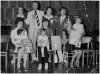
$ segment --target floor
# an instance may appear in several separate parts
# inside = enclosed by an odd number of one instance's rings
[[[32,63],[30,63],[28,71],[26,72],[23,71],[23,67],[21,65],[21,73],[99,73],[99,67],[97,66],[87,65],[89,66],[84,66],[84,68],[80,67],[78,68],[74,67],[76,68],[70,68],[68,65],[66,68],[65,64],[61,65],[63,64],[55,64],[55,68],[52,63],[49,63],[49,69],[47,70],[44,69],[44,65],[43,63],[43,67],[41,71],[39,71],[37,70],[38,66],[38,63],[36,62]],[[14,72],[13,67],[12,65],[11,67],[9,67],[6,73],[17,73],[17,71]]]

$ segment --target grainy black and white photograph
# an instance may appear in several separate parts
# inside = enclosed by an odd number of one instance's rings
[[[99,41],[100,43],[99,36],[99,1],[91,0],[62,0],[12,0],[1,0],[0,4],[1,14],[1,25],[1,40],[0,61],[1,59],[0,67],[1,65],[0,73],[64,73],[68,74],[73,73],[75,74],[80,73],[92,73],[96,74],[97,73],[99,74],[99,53],[100,55],[99,46]]]

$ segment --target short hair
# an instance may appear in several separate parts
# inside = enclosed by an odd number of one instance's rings
[[[33,3],[37,3],[38,7],[37,9],[40,10],[41,8],[41,6],[39,2],[37,1],[33,1],[32,5]]]
[[[66,7],[62,7],[61,6],[60,11],[64,9],[65,10],[65,14],[68,16],[69,15],[69,11]]]
[[[19,35],[25,30],[21,29],[18,29],[17,32],[18,36]]]
[[[43,28],[41,29],[41,33],[42,31],[46,33],[47,35],[47,29]]]
[[[18,17],[15,19],[15,23],[16,27],[17,25],[20,21],[23,22],[23,26],[24,24],[24,19],[20,17]]]

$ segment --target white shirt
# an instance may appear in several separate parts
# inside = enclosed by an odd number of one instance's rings
[[[60,21],[60,23],[62,23],[66,16],[61,16]]]
[[[38,38],[38,45],[42,44],[44,47],[47,46],[48,42],[49,41],[47,36],[42,36],[41,34]]]

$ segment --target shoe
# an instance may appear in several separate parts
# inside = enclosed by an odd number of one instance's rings
[[[39,70],[43,69],[42,68],[42,64],[39,64],[38,69]]]
[[[79,62],[76,62],[75,65],[78,69],[79,67]]]
[[[70,67],[73,68],[74,68],[73,64],[70,64]]]
[[[17,69],[18,73],[22,72],[21,71],[20,68]]]
[[[25,66],[24,69],[25,73],[27,70],[27,68]]]
[[[14,60],[11,60],[11,64],[14,64]]]
[[[49,69],[48,68],[48,63],[45,63],[45,70]]]
[[[34,60],[33,60],[29,63],[34,63]]]

